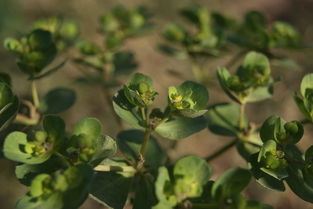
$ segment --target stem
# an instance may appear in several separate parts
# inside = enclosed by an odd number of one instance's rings
[[[239,52],[228,61],[225,66],[227,67],[225,68],[229,68],[231,67],[238,62],[238,61],[241,57],[241,56],[245,54],[247,52],[244,50]]]
[[[18,113],[14,121],[13,122],[13,123],[20,124],[27,126],[33,126],[37,125],[39,120],[37,119],[35,119],[29,118],[23,115],[19,114]]]
[[[145,132],[142,145],[140,151],[140,155],[143,159],[143,155],[144,156],[148,141],[150,138],[152,130],[150,126],[148,126],[145,131]]]
[[[241,131],[245,131],[244,130],[245,123],[244,125],[245,119],[245,105],[243,102],[240,106],[240,110],[239,123],[239,127]]]
[[[299,121],[303,124],[302,125],[310,124],[311,122],[311,121],[307,119],[303,119]]]
[[[145,109],[146,108],[142,107],[140,108],[143,120],[146,121],[147,119],[145,111]]]
[[[237,138],[235,139],[229,143],[225,145],[212,154],[207,157],[206,156],[206,161],[209,162],[211,161],[225,152],[231,148],[237,143],[238,139]]]
[[[123,124],[121,120],[117,114],[115,112],[112,101],[112,97],[110,93],[106,87],[102,87],[102,91],[106,101],[107,102],[111,112],[112,113],[114,118],[116,122],[120,128],[123,128]]]
[[[31,87],[32,95],[33,103],[37,110],[39,107],[40,106],[38,93],[35,81],[33,80],[31,83]]]

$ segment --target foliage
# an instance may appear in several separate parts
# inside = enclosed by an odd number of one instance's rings
[[[285,191],[285,181],[293,192],[305,201],[313,203],[313,145],[303,152],[296,146],[304,135],[304,124],[313,122],[313,74],[305,75],[300,86],[300,94],[296,93],[293,98],[306,119],[301,120],[286,121],[274,114],[266,119],[260,127],[254,126],[245,113],[245,107],[250,103],[270,99],[273,95],[274,83],[279,80],[272,77],[272,59],[277,58],[271,50],[275,48],[299,48],[300,35],[291,25],[281,22],[275,22],[269,27],[265,18],[261,13],[253,11],[246,14],[243,23],[238,23],[233,19],[217,13],[211,13],[206,8],[195,6],[183,9],[180,13],[196,30],[189,29],[186,25],[173,24],[167,25],[162,34],[168,43],[159,47],[163,52],[178,58],[189,58],[197,81],[183,81],[179,86],[169,86],[166,97],[167,103],[164,107],[155,107],[159,94],[153,84],[153,79],[141,73],[133,73],[126,83],[122,75],[129,75],[137,66],[133,52],[122,49],[125,42],[129,39],[140,35],[151,28],[150,13],[143,7],[130,9],[120,6],[100,17],[100,27],[104,42],[99,44],[79,39],[79,26],[75,22],[58,17],[54,17],[36,22],[31,28],[30,32],[18,39],[9,38],[4,41],[5,47],[17,57],[16,62],[19,69],[28,76],[31,86],[32,101],[25,101],[21,97],[22,105],[28,106],[29,114],[24,114],[19,106],[19,100],[11,88],[12,82],[7,74],[0,73],[0,131],[8,130],[3,146],[3,153],[5,157],[17,163],[15,173],[20,182],[29,187],[28,192],[17,202],[16,209],[74,209],[79,207],[89,195],[108,208],[121,209],[130,203],[134,209],[195,209],[199,208],[252,209],[271,209],[271,206],[246,198],[244,190],[252,180],[271,190]],[[116,121],[122,130],[116,136],[117,140],[102,134],[102,123],[94,118],[85,118],[78,122],[70,133],[66,130],[66,122],[60,117],[56,115],[67,110],[73,106],[76,100],[76,93],[70,88],[58,87],[39,97],[35,81],[48,76],[63,67],[65,61],[49,70],[45,70],[55,58],[74,46],[81,54],[72,60],[84,75],[76,81],[99,85],[104,93],[113,114],[117,115]],[[159,143],[159,137],[170,139],[174,142],[197,133],[207,128],[214,134],[231,137],[232,141],[205,158],[189,154],[172,163],[164,146]],[[209,106],[208,77],[199,64],[199,59],[206,59],[222,55],[229,43],[235,44],[242,50],[235,61],[239,63],[241,55],[246,55],[234,74],[230,72],[230,66],[217,68],[217,78],[226,95],[236,103],[218,103]],[[213,169],[208,163],[234,146],[247,164],[247,168],[231,168],[219,176],[215,181],[211,180]],[[22,128],[7,129],[9,124],[19,124]],[[127,123],[132,129],[124,130],[123,122]]]

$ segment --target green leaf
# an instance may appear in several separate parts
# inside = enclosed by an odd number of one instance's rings
[[[91,197],[96,200],[100,203],[107,207],[117,209],[123,209],[126,202],[129,190],[131,184],[132,178],[128,177],[126,177],[118,173],[114,172],[96,172],[96,173],[93,178],[91,183],[90,190]]]
[[[261,53],[260,53],[253,51],[247,54],[242,65],[243,68],[248,69],[256,69],[261,70],[262,68],[262,76],[269,76],[271,71],[270,67],[270,63],[267,57]]]
[[[251,175],[249,171],[249,170],[244,169],[240,168],[232,168],[234,169],[230,169],[224,173],[214,182],[211,193],[212,193],[212,196],[221,200],[238,194],[248,185],[251,179]]]
[[[237,105],[226,103],[221,103],[210,106],[208,109],[208,112],[206,113],[206,117],[208,121],[208,127],[210,131],[216,134],[226,136],[237,136],[240,131],[239,127],[240,107]],[[245,121],[245,128],[248,124],[246,119]]]
[[[0,72],[0,80],[1,84],[2,82],[6,83],[10,88],[12,82],[11,79],[11,77],[6,73],[4,73]]]
[[[154,178],[151,174],[146,174],[144,175],[139,175],[137,180],[138,182],[135,187],[135,197],[133,201],[133,208],[136,209],[151,209],[153,205],[154,205],[158,202],[157,201],[155,197]]]
[[[114,66],[114,74],[117,75],[127,75],[134,71],[138,66],[138,64],[135,59],[135,57],[133,53],[129,51],[121,51],[114,54],[114,58],[113,62]]]
[[[192,81],[186,81],[179,86],[175,87],[173,86],[169,87],[168,92],[169,105],[173,109],[174,113],[176,113],[185,117],[189,117],[193,118],[198,117],[204,114],[207,110],[205,109],[208,102],[209,96],[208,92],[205,86],[202,85]]]
[[[88,137],[88,138],[97,139],[102,133],[102,126],[99,120],[95,118],[86,118],[82,120],[77,124],[75,125],[73,131],[73,135],[78,135],[76,136],[83,135],[84,135]]]
[[[158,134],[166,138],[174,140],[179,139],[185,138],[202,130],[207,127],[207,122],[204,117],[190,118],[181,117],[177,116],[175,116],[157,126],[155,130]]]
[[[124,92],[123,90],[119,90],[118,93],[113,96],[113,106],[116,114],[126,122],[135,128],[142,129],[143,127],[144,121],[139,110],[139,108],[129,102],[127,98],[125,97]]]
[[[63,112],[73,106],[76,100],[76,95],[74,91],[70,89],[66,88],[57,88],[48,92],[42,99],[40,105],[40,111],[45,114],[55,114]]]
[[[170,179],[168,171],[166,167],[160,167],[158,172],[158,176],[156,181],[155,184],[155,193],[157,198],[158,198],[159,202],[155,207],[154,205],[153,209],[172,209],[176,204],[177,203],[172,204],[174,203],[169,202],[167,197],[165,193],[166,190],[165,189],[168,184],[170,184]]]
[[[260,136],[263,142],[265,142],[269,140],[275,140],[277,143],[282,144],[295,144],[300,141],[304,133],[304,130],[302,125],[299,121],[295,121],[287,122],[280,118],[280,117],[273,115],[275,116],[270,116],[262,125],[261,129],[260,130]]]
[[[8,104],[0,110],[0,131],[1,131],[8,127],[9,125],[15,118],[19,108],[19,101],[17,96],[14,96],[13,100],[12,102]]]
[[[7,50],[17,53],[22,53],[23,48],[21,43],[17,40],[13,38],[6,38],[4,41],[4,46]]]
[[[187,198],[188,197],[192,198],[196,197],[200,197],[203,192],[203,187],[208,181],[212,174],[212,168],[208,166],[207,162],[203,159],[199,157],[191,155],[186,157],[182,158],[176,162],[173,170],[173,174],[175,181],[175,193],[177,197],[183,197]]]
[[[254,177],[258,183],[266,188],[273,190],[283,192],[281,191],[285,191],[285,187],[283,182],[266,173],[261,170],[260,169],[261,166],[260,165],[257,160],[258,160],[258,153],[251,155],[248,165]]]
[[[310,112],[307,109],[302,98],[299,95],[295,94],[293,98],[299,109],[302,113],[308,120],[312,121],[313,119]]]
[[[65,133],[65,123],[63,119],[57,116],[53,115],[46,115],[43,120],[43,126],[44,130],[49,134],[47,135],[55,140],[60,140],[60,142],[63,138]]]
[[[246,97],[245,97],[244,101],[247,102],[255,102],[267,99],[272,97],[273,95],[273,88],[272,86],[268,87],[267,86],[265,87],[258,87],[252,90],[250,94]]]
[[[9,104],[13,102],[14,98],[13,92],[12,91],[10,87],[4,82],[0,82],[0,113],[6,109]]]
[[[63,208],[62,197],[60,193],[56,193],[52,195],[44,202],[40,201],[34,201],[34,198],[27,194],[21,199],[17,202],[16,207],[16,209],[40,209],[44,207],[46,209],[61,209]]]
[[[88,196],[88,189],[89,185],[92,175],[92,169],[88,166],[84,164],[80,164],[73,167],[68,168],[63,172],[58,172],[51,176],[48,174],[41,174],[37,176],[32,182],[30,192],[27,193],[22,199],[18,201],[16,208],[19,209],[38,209],[42,208],[53,209],[74,209],[79,207],[85,200]]]
[[[38,175],[42,173],[48,173],[50,174],[56,171],[62,167],[62,166],[58,160],[57,158],[51,157],[50,159],[45,162],[46,163],[32,165],[28,164],[21,164],[16,166],[15,169],[15,174],[17,178],[20,182],[21,183],[27,186],[30,186],[32,180]]]
[[[76,46],[80,52],[81,53],[84,55],[88,56],[92,56],[97,54],[101,52],[101,49],[95,44],[90,42],[84,41],[78,41],[76,45]]]
[[[29,80],[37,80],[48,76],[54,73],[60,69],[65,65],[66,61],[66,60],[62,62],[56,66],[51,68],[52,69],[47,70],[41,74],[40,75],[32,76],[29,77]]]
[[[257,132],[254,133],[252,133],[247,139],[238,141],[236,145],[238,153],[247,161],[249,161],[251,155],[256,153],[260,151],[260,147],[261,147],[263,143],[262,142],[258,135],[260,134]],[[250,142],[252,143],[249,143]]]
[[[158,49],[165,54],[171,56],[176,57],[174,58],[182,60],[187,58],[188,57],[187,53],[181,50],[174,48],[174,47],[163,44],[159,44],[161,45],[158,45]]]
[[[313,203],[313,187],[307,184],[304,178],[303,174],[301,170],[296,168],[289,168],[288,171],[289,176],[286,179],[286,181],[289,186],[294,193],[299,197],[304,200],[308,202]]]
[[[96,151],[95,152],[92,157],[90,164],[94,166],[93,167],[97,165],[103,160],[106,158],[107,158],[111,157],[115,155],[117,151],[117,146],[115,140],[108,136],[103,136],[94,140],[97,140],[96,141],[94,146]]]
[[[178,160],[175,164],[173,171],[174,178],[182,178],[190,180],[193,182],[197,182],[198,183],[202,186],[207,183],[210,178],[212,174],[212,168],[208,165],[206,161],[198,156],[191,155],[182,158]]]
[[[278,116],[274,115],[269,117],[268,117],[262,125],[262,127],[260,129],[260,136],[263,142],[267,142],[265,141],[270,140],[276,139],[274,137],[275,130],[275,126],[276,122],[279,118]]]
[[[168,41],[175,42],[179,42],[177,43],[184,41],[184,40],[186,37],[187,33],[185,29],[182,25],[176,24],[168,24],[165,28],[162,34],[164,38],[168,40]]]
[[[302,96],[305,97],[306,90],[309,89],[313,89],[313,73],[312,73],[305,75],[302,80],[301,83],[300,87],[300,91]]]
[[[230,74],[226,68],[220,68],[217,70],[217,74],[218,80],[221,86],[224,91],[231,99],[240,104],[241,104],[241,102],[237,96],[232,93],[228,87],[227,82],[231,75]]]
[[[138,161],[139,157],[139,153],[141,146],[143,142],[144,134],[144,132],[139,130],[126,130],[128,131],[123,131],[118,133],[117,138],[118,147],[119,147],[124,156],[128,159],[133,161],[134,163]],[[162,150],[157,141],[154,137],[150,137],[149,141],[148,142],[144,157],[145,161],[144,163],[146,167],[152,169],[156,169],[164,164],[167,158],[166,153]]]
[[[34,155],[34,156],[30,153],[25,152],[25,147],[28,143],[27,136],[26,134],[21,132],[16,131],[11,133],[5,138],[3,149],[4,156],[9,159],[15,161],[30,164],[39,164],[44,162],[50,158],[52,154],[52,151],[44,152],[42,154]]]

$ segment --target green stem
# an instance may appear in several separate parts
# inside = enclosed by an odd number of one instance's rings
[[[229,143],[225,145],[212,154],[207,157],[206,156],[206,161],[209,162],[216,158],[231,148],[237,143],[238,139],[237,138],[235,139]]]
[[[151,135],[152,130],[150,126],[148,126],[145,131],[145,132],[142,145],[141,146],[140,152],[140,156],[143,157],[145,153],[146,148]]]
[[[117,114],[116,114],[113,106],[111,93],[109,91],[106,87],[102,87],[102,91],[106,101],[107,102],[110,109],[111,114],[112,113],[115,120],[117,124],[120,128],[123,128],[123,124],[121,120]]]
[[[244,129],[245,123],[245,105],[243,102],[240,106],[240,110],[239,123],[239,127],[241,131],[244,131],[245,127]]]
[[[143,120],[146,121],[147,119],[145,109],[146,108],[142,107],[140,108]]]
[[[301,125],[304,125],[312,123],[309,119],[303,119],[299,121],[303,124]]]
[[[247,52],[244,50],[242,51],[241,51],[234,56],[229,60],[225,66],[229,69],[230,68],[238,62],[238,60]]]
[[[37,110],[39,107],[40,106],[38,93],[35,81],[33,80],[31,83],[31,87],[32,95],[33,103]]]

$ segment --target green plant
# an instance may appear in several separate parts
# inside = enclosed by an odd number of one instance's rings
[[[191,6],[182,9],[179,14],[190,23],[189,25],[175,24],[170,24],[166,25],[162,34],[166,42],[159,45],[159,49],[164,53],[178,59],[188,59],[191,64],[192,73],[197,81],[205,85],[209,85],[211,79],[208,70],[210,63],[214,61],[213,58],[220,57],[230,53],[236,55],[228,62],[226,67],[230,67],[234,64],[238,62],[243,55],[250,51],[254,51],[261,52],[269,58],[276,60],[282,65],[295,67],[295,63],[290,59],[276,53],[274,49],[280,48],[287,49],[299,49],[301,46],[301,38],[299,33],[294,27],[287,23],[279,21],[269,24],[264,15],[256,11],[251,11],[246,14],[242,23],[238,22],[234,19],[215,12],[209,12],[209,10],[200,6]],[[239,47],[233,47],[234,44]],[[174,73],[179,75],[179,72]]]
[[[304,125],[313,122],[313,74],[306,75],[301,82],[300,95],[296,93],[293,98],[306,119],[287,122],[280,117],[275,115],[268,117],[261,126],[254,125],[246,114],[246,105],[271,98],[273,94],[274,84],[279,80],[272,77],[271,61],[273,58],[271,49],[275,47],[298,47],[300,36],[290,25],[278,22],[267,30],[265,18],[259,13],[253,12],[246,14],[244,23],[236,24],[233,20],[216,13],[209,13],[205,8],[199,7],[186,8],[180,13],[196,26],[197,30],[196,34],[190,34],[183,26],[171,25],[166,28],[163,34],[165,38],[181,47],[181,51],[166,45],[161,47],[166,52],[179,57],[188,57],[194,65],[199,59],[207,59],[221,54],[229,41],[237,44],[243,51],[245,56],[235,73],[231,73],[226,66],[217,69],[217,78],[225,94],[235,103],[219,103],[208,106],[209,94],[206,86],[193,81],[183,81],[179,86],[169,86],[166,97],[167,103],[164,107],[155,107],[159,95],[150,77],[141,73],[133,73],[127,82],[120,82],[119,72],[128,74],[137,67],[132,53],[121,49],[127,38],[139,35],[151,25],[147,11],[142,7],[131,9],[118,7],[100,18],[100,28],[105,38],[102,46],[86,41],[78,41],[79,28],[77,24],[57,17],[41,21],[33,25],[31,32],[19,39],[7,38],[4,44],[7,49],[17,56],[17,67],[28,76],[31,86],[32,101],[22,101],[28,108],[28,114],[22,113],[18,98],[12,93],[10,76],[0,73],[0,131],[8,130],[3,146],[3,153],[5,157],[17,163],[15,173],[20,182],[29,187],[28,192],[17,202],[16,209],[72,209],[77,208],[90,196],[108,208],[121,209],[127,204],[136,209],[219,209],[271,209],[271,206],[246,198],[243,192],[250,182],[254,180],[266,188],[282,192],[286,182],[294,193],[305,201],[313,203],[313,145],[303,153],[297,146],[304,134]],[[66,122],[56,114],[66,111],[74,104],[76,95],[73,90],[66,88],[56,88],[39,98],[35,81],[50,76],[65,64],[65,61],[49,70],[44,70],[52,63],[56,56],[60,56],[75,44],[81,55],[73,60],[78,66],[83,68],[84,76],[78,80],[100,85],[114,112],[123,121],[117,120],[121,126],[125,122],[134,129],[121,130],[114,139],[102,133],[102,126],[100,121],[94,118],[85,118],[78,122],[69,134],[66,128]],[[158,136],[166,138],[174,142],[197,133],[207,128],[216,134],[233,138],[230,142],[205,158],[193,155],[184,156],[175,162],[170,161],[167,151],[159,144]],[[215,181],[211,180],[213,171],[210,162],[234,146],[247,164],[246,168],[231,168],[218,177]],[[196,72],[196,78],[206,85],[209,79],[202,70]],[[22,129],[12,130],[5,129],[10,125],[15,123],[22,125]],[[111,99],[112,86],[119,88]],[[255,35],[260,41],[254,42]],[[241,60],[237,57],[236,62]]]

